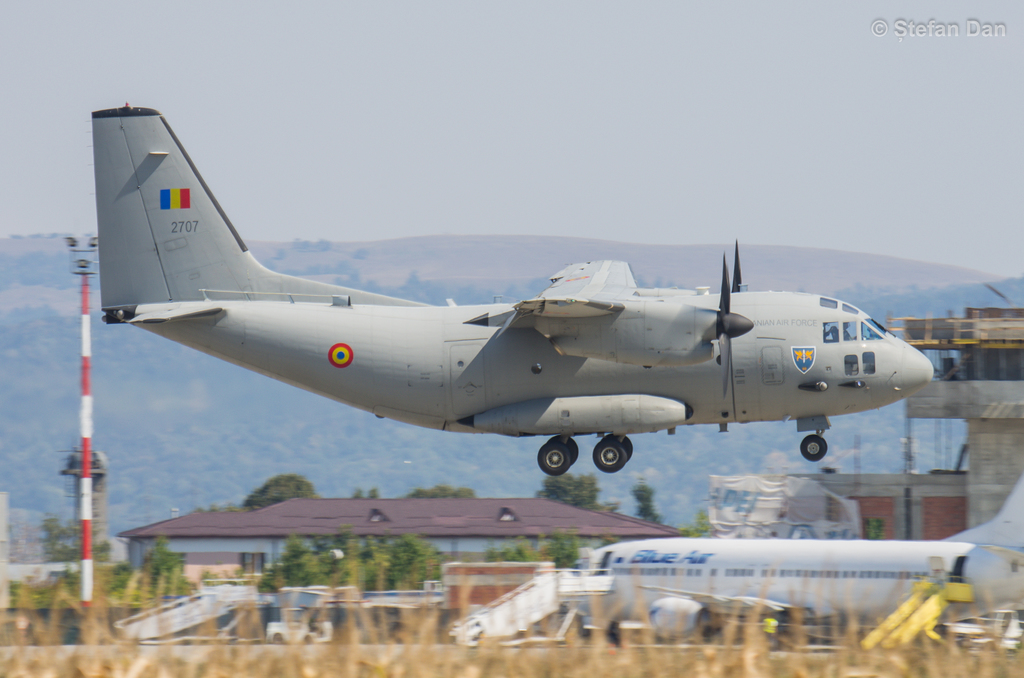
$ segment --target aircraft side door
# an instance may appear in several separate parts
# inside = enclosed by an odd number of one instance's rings
[[[732,344],[733,356],[733,372],[734,420],[739,422],[760,420],[761,409],[759,384],[757,344],[752,341],[733,340]]]
[[[456,419],[486,411],[485,385],[484,348],[486,342],[481,340],[449,341],[448,346],[449,353],[450,395],[453,418]]]
[[[783,411],[786,402],[784,386],[787,380],[787,365],[786,346],[779,340],[769,340],[759,339],[756,344],[756,359],[758,367],[757,374],[752,375],[752,380],[756,382],[759,393],[758,399],[761,408],[760,412],[762,420],[774,420],[786,415]]]

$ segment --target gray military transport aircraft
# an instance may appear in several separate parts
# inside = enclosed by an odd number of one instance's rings
[[[385,418],[440,430],[520,436],[550,436],[537,453],[540,468],[550,476],[565,473],[578,458],[577,436],[597,434],[592,460],[601,472],[616,473],[632,458],[631,434],[676,430],[677,426],[795,420],[797,432],[810,432],[799,446],[805,459],[818,462],[826,455],[829,417],[883,407],[923,388],[934,376],[931,362],[858,309],[833,298],[804,293],[751,292],[742,284],[737,245],[732,282],[723,256],[722,292],[639,288],[628,264],[612,260],[572,264],[551,276],[551,285],[535,298],[513,304],[438,307],[271,272],[255,260],[163,116],[157,110],[127,106],[92,113],[102,301],[105,322],[133,324],[213,356]]]

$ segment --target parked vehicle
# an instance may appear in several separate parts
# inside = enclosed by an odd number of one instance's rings
[[[946,625],[947,635],[963,645],[974,646],[980,646],[995,642],[1003,649],[1018,649],[1024,637],[1024,629],[1020,618],[1021,612],[1017,610],[997,610],[991,616],[951,623]]]

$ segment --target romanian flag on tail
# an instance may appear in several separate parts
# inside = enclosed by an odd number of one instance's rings
[[[179,189],[162,189],[160,192],[160,210],[177,209],[190,209],[190,189],[185,188]]]

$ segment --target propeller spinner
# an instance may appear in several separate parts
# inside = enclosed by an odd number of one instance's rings
[[[731,313],[731,293],[739,291],[740,279],[741,275],[739,261],[738,242],[736,248],[734,268],[736,273],[736,279],[731,286],[725,254],[723,257],[723,273],[720,300],[720,307],[718,311],[716,330],[718,336],[722,368],[723,399],[727,394],[729,385],[732,380],[733,373],[731,343],[731,339],[741,336],[753,329],[753,322],[744,316],[737,314]]]

